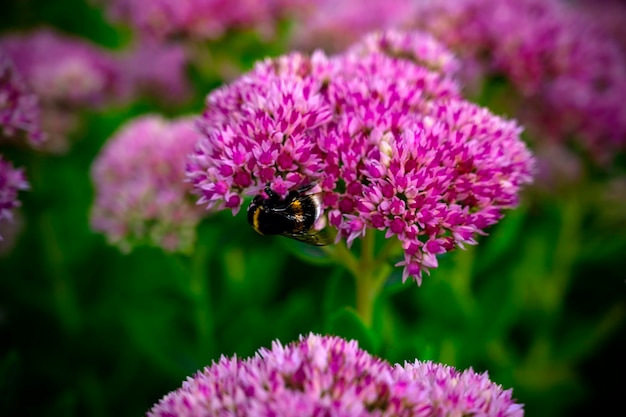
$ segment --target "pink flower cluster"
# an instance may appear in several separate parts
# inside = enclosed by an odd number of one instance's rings
[[[182,102],[189,97],[191,90],[186,73],[190,55],[180,43],[166,42],[140,41],[124,52],[120,60],[121,70],[127,80],[133,96],[145,96],[156,99],[165,104],[178,103]]]
[[[37,96],[30,91],[22,77],[17,71],[8,55],[0,48],[0,140],[22,136],[33,146],[40,144],[43,140],[44,136],[40,128],[40,110]]]
[[[199,135],[192,119],[182,119],[170,122],[156,116],[144,116],[127,123],[110,139],[94,162],[91,172],[96,194],[91,220],[93,229],[105,233],[109,241],[126,251],[139,244],[147,244],[157,246],[169,251],[189,251],[195,240],[195,228],[205,212],[193,203],[190,186],[184,183],[185,158],[191,153]]]
[[[408,25],[413,14],[415,0],[344,0],[340,1],[328,0],[303,0],[306,4],[297,10],[292,27],[291,42],[298,49],[312,49],[322,48],[327,51],[337,51],[341,50],[370,32],[397,28]]]
[[[465,68],[481,68],[482,77],[504,76],[520,98],[513,105],[519,118],[537,131],[532,132],[541,137],[564,142],[573,138],[599,160],[612,156],[613,152],[626,149],[626,108],[623,104],[623,98],[626,94],[626,56],[620,44],[609,32],[612,28],[604,27],[599,15],[588,14],[585,9],[561,0],[447,0],[420,2],[414,17],[415,26],[431,32],[465,59]],[[602,8],[594,2],[594,8]]]
[[[78,126],[78,112],[83,109],[96,107],[128,95],[128,84],[120,70],[117,60],[109,53],[83,40],[64,35],[48,29],[41,29],[27,34],[10,34],[0,38],[0,49],[4,50],[13,62],[28,88],[38,97],[41,107],[41,125],[48,138],[44,146],[46,150],[54,152],[63,152],[68,148],[67,134]]]
[[[181,36],[199,39],[215,39],[221,37],[227,32],[231,30],[255,28],[261,32],[273,32],[279,20],[285,17],[306,0],[251,0],[235,2],[227,0],[114,0],[109,6],[109,13],[114,20],[125,21],[138,30],[143,36],[159,38]]]
[[[468,415],[502,417],[520,417],[524,415],[523,407],[512,399],[511,392],[490,381],[487,374],[477,374],[472,369],[461,372],[450,367],[430,362],[415,362],[392,366],[387,362],[372,356],[358,347],[358,343],[335,337],[310,334],[296,342],[283,347],[277,340],[270,350],[262,349],[253,357],[244,360],[224,357],[185,381],[181,388],[168,394],[146,414],[150,417],[234,416],[314,416],[318,415],[349,416],[455,416]]]
[[[48,29],[40,30],[25,34],[10,34],[0,39],[0,47],[4,48],[27,83],[43,102],[75,107],[80,106],[94,106],[120,96],[123,92],[122,74],[113,56],[86,41],[68,36]]]
[[[588,15],[602,27],[606,30],[621,47],[624,52],[626,52],[626,26],[623,24],[626,20],[626,4],[621,0],[572,0],[572,2],[580,12]]]
[[[404,259],[397,265],[404,266],[404,280],[410,275],[420,284],[422,272],[437,266],[436,256],[459,246],[475,243],[474,236],[500,219],[502,209],[516,206],[521,185],[531,181],[533,158],[519,137],[520,129],[515,122],[504,120],[460,98],[458,85],[448,72],[457,67],[450,55],[430,37],[418,32],[403,35],[391,32],[367,40],[344,53],[329,57],[318,51],[309,57],[297,53],[261,62],[249,73],[230,84],[209,94],[200,124],[204,135],[189,161],[187,175],[204,205],[239,211],[245,197],[257,194],[269,183],[275,192],[284,196],[292,188],[317,181],[324,194],[323,203],[328,222],[349,244],[370,229],[385,231],[387,238],[398,238],[404,249]]]
[[[460,68],[460,62],[450,50],[428,33],[422,33],[417,31],[405,32],[394,30],[387,30],[383,32],[378,31],[367,34],[361,38],[359,42],[352,45],[347,53],[358,55],[367,55],[373,53],[385,54],[394,57],[410,59],[419,65],[428,69],[439,72],[445,75],[455,76]]]
[[[0,223],[4,223],[6,221],[12,221],[13,217],[13,210],[21,205],[17,197],[18,191],[28,189],[29,185],[22,170],[14,168],[11,162],[4,159],[2,155],[0,155]],[[2,239],[2,235],[0,235],[0,240]]]

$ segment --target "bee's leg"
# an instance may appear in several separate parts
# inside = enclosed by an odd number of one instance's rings
[[[303,193],[310,190],[314,187],[315,187],[317,183],[315,182],[301,186],[301,187],[297,189],[298,194],[299,193]]]

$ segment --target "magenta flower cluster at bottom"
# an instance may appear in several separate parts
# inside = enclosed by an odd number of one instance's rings
[[[273,343],[271,350],[260,349],[254,357],[243,360],[223,357],[216,363],[206,368],[184,382],[181,388],[168,394],[148,412],[148,417],[203,416],[458,416],[464,415],[481,416],[523,416],[523,406],[512,399],[511,392],[490,381],[487,374],[479,374],[471,370],[460,372],[451,367],[430,362],[418,362],[393,365],[360,349],[356,341],[347,341],[339,337],[310,334],[296,342],[283,347],[278,341]]]

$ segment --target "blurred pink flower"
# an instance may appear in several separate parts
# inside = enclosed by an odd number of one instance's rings
[[[407,25],[411,21],[407,20],[413,16],[414,0],[344,0],[340,1],[328,0],[304,0],[304,4],[296,12],[290,36],[293,47],[310,51],[320,48],[333,53],[342,50],[368,33],[374,31],[400,28]]]
[[[417,361],[394,366],[360,349],[355,341],[347,341],[338,337],[311,334],[284,347],[276,340],[270,350],[260,349],[254,357],[243,359],[224,357],[185,381],[181,388],[168,394],[147,413],[148,417],[231,416],[309,416],[320,415],[347,416],[447,416],[474,415],[500,417],[520,417],[524,415],[523,406],[512,399],[512,392],[490,381],[487,374],[477,374],[472,369],[461,372],[447,366],[434,363]]]
[[[626,25],[623,23],[626,22],[626,3],[622,0],[572,0],[571,3],[575,5],[578,10],[582,13],[589,15],[592,20],[596,21],[599,26],[606,30],[608,34],[612,36],[615,42],[619,44],[624,52],[626,52]]]
[[[11,162],[7,160],[0,154],[0,223],[4,223],[8,221],[13,221],[13,210],[20,206],[20,201],[17,199],[19,190],[24,190],[30,188],[22,169],[16,169]],[[2,235],[0,235],[0,239],[2,239]]]
[[[8,55],[0,48],[0,140],[3,141],[10,138],[23,137],[31,146],[37,146],[44,140],[45,136],[41,131],[40,126],[40,111],[39,102],[37,96],[29,89],[21,76],[17,71]]]
[[[133,91],[133,95],[146,96],[157,99],[165,103],[180,103],[189,97],[191,90],[187,77],[186,68],[188,61],[188,55],[183,45],[175,43],[169,43],[142,41],[131,47],[121,58],[122,71],[130,84],[129,88]]]
[[[275,31],[278,21],[287,16],[305,0],[247,0],[234,2],[226,0],[113,0],[109,6],[109,14],[113,20],[124,21],[139,31],[141,35],[152,38],[159,38],[180,36],[198,39],[215,39],[224,36],[228,31],[242,29],[255,29],[264,34],[270,34]]]
[[[42,128],[49,138],[44,145],[45,149],[55,152],[63,152],[68,148],[67,134],[75,128],[78,121],[77,113],[81,110],[97,107],[128,96],[127,85],[118,63],[110,53],[84,40],[59,33],[49,29],[40,29],[29,33],[19,34],[8,34],[0,38],[0,49],[4,50],[10,58],[27,86],[39,99],[41,107],[41,118]]]
[[[123,85],[119,66],[110,53],[85,40],[66,35],[47,29],[41,29],[30,33],[18,34],[9,34],[0,39],[0,46],[4,48],[27,83],[44,102],[74,106],[95,106],[122,95],[120,89]]]
[[[4,221],[0,220],[0,257],[8,257],[12,252],[15,247],[24,228],[24,216],[19,209],[14,209],[12,212],[12,217],[10,221]]]
[[[391,30],[372,32],[362,37],[359,42],[354,43],[349,50],[348,54],[365,55],[377,53],[410,60],[430,70],[439,72],[448,76],[455,76],[460,69],[460,62],[450,50],[428,33],[422,33],[417,31],[405,32],[391,29]]]
[[[521,185],[531,181],[532,157],[519,137],[521,130],[515,122],[504,120],[477,106],[460,99],[458,84],[445,72],[455,68],[449,54],[429,37],[417,32],[403,38],[395,34],[377,38],[385,48],[372,47],[372,38],[342,54],[330,57],[318,52],[309,57],[297,53],[261,62],[249,73],[209,95],[200,125],[204,134],[188,164],[187,174],[201,198],[199,202],[210,207],[227,208],[237,214],[245,196],[256,195],[269,183],[277,194],[285,196],[291,188],[316,181],[324,192],[323,205],[328,222],[348,244],[371,228],[385,231],[387,236],[398,238],[404,247],[403,278],[412,277],[420,284],[422,273],[437,266],[436,256],[457,247],[475,243],[474,236],[499,220],[504,209],[516,206]],[[405,39],[391,48],[394,39]]]
[[[184,183],[185,159],[192,149],[199,136],[192,119],[183,119],[167,121],[157,116],[143,116],[127,123],[110,139],[94,162],[91,173],[96,193],[91,219],[92,229],[104,233],[110,242],[127,251],[136,245],[147,244],[161,247],[166,250],[186,252],[190,250],[195,240],[195,228],[205,211],[194,204],[189,185]]]
[[[623,151],[626,147],[626,107],[622,102],[626,92],[626,56],[614,37],[610,36],[600,20],[576,6],[560,0],[459,0],[427,1],[418,2],[412,25],[431,32],[463,58],[464,68],[481,69],[483,77],[504,77],[513,89],[509,96],[514,103],[508,105],[527,126],[533,137],[566,143],[575,137],[576,146],[583,146],[598,162],[611,159],[615,151]],[[477,74],[467,77],[476,80]]]

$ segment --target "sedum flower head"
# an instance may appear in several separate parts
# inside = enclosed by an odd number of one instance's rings
[[[17,71],[8,55],[0,48],[0,139],[12,138],[22,134],[30,145],[37,146],[43,141],[44,136],[40,128],[40,110],[37,96],[31,92],[22,77]]]
[[[185,158],[192,150],[198,136],[193,120],[187,119],[168,121],[156,116],[144,116],[126,123],[107,143],[93,164],[91,173],[96,193],[91,219],[93,229],[105,234],[110,242],[126,251],[137,244],[147,244],[157,246],[169,251],[189,251],[195,239],[195,228],[203,213],[194,203],[189,193],[190,187],[184,183]]]
[[[149,417],[224,416],[306,416],[321,415],[346,416],[434,416],[457,415],[506,416],[523,417],[523,408],[511,398],[511,390],[505,390],[489,380],[487,374],[478,374],[471,370],[460,372],[453,368],[430,362],[415,362],[394,366],[361,350],[355,341],[347,341],[338,337],[311,334],[283,347],[278,341],[273,342],[271,349],[260,349],[254,357],[246,359],[224,357],[185,381],[181,388],[168,394],[147,413]]]
[[[449,55],[434,56],[433,39],[420,33],[406,35],[395,50],[406,48],[407,52],[387,54],[388,48],[369,48],[359,45],[342,54],[329,57],[320,52],[307,56],[297,53],[261,62],[249,73],[209,95],[201,124],[203,136],[189,162],[187,175],[206,207],[228,208],[237,213],[245,197],[258,194],[268,182],[275,193],[285,196],[290,189],[308,183],[318,183],[323,193],[323,206],[328,222],[348,244],[371,229],[383,230],[388,238],[399,239],[404,249],[404,257],[398,265],[404,267],[403,278],[412,277],[420,284],[422,272],[437,266],[436,256],[457,247],[475,243],[474,236],[499,220],[502,209],[515,207],[520,187],[531,180],[532,158],[519,136],[521,130],[515,122],[502,119],[460,98],[458,85],[446,71],[454,65],[440,65],[434,70],[419,64],[449,62]],[[397,33],[379,39],[399,39]],[[426,47],[419,48],[422,39]]]
[[[29,188],[29,184],[26,180],[23,170],[14,168],[13,164],[0,155],[0,224],[13,220],[13,210],[21,205],[17,197],[19,190],[24,190]],[[0,239],[4,238],[0,233]]]

